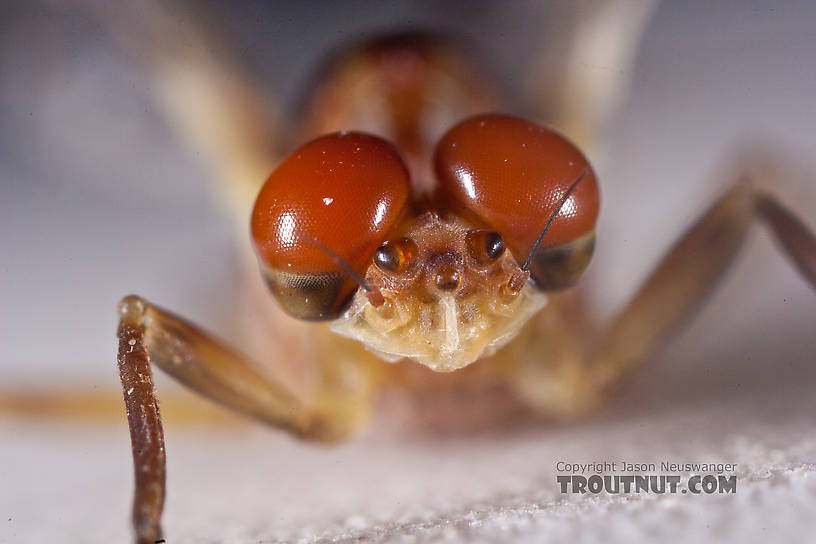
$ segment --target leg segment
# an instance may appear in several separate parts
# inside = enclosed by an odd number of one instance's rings
[[[781,204],[769,195],[759,193],[756,199],[756,209],[759,216],[773,232],[777,240],[797,266],[801,274],[816,288],[816,238],[800,220],[794,216]]]
[[[132,521],[139,544],[149,544],[161,541],[162,531],[159,523],[164,504],[166,473],[166,456],[162,423],[158,403],[154,391],[153,376],[140,328],[132,307],[124,307],[118,333],[119,343],[118,363],[131,439],[134,464],[135,484]]]
[[[352,432],[361,419],[355,416],[368,407],[368,398],[363,398],[360,390],[351,392],[335,382],[331,376],[326,376],[313,402],[308,402],[265,375],[243,356],[208,336],[193,325],[135,296],[129,296],[120,303],[119,348],[118,362],[131,436],[135,470],[135,489],[133,511],[133,524],[139,544],[161,541],[160,522],[165,493],[165,446],[158,401],[155,394],[151,364],[156,364],[185,385],[207,397],[240,413],[290,432],[303,438],[315,440],[337,440]]]
[[[816,240],[800,220],[772,196],[758,191],[747,184],[738,184],[717,201],[678,242],[662,261],[627,306],[604,333],[589,362],[588,373],[593,381],[593,388],[605,389],[662,344],[686,322],[702,304],[735,258],[753,223],[759,220],[767,225],[786,254],[797,266],[811,286],[816,288]]]
[[[786,254],[796,265],[809,284],[816,289],[816,238],[802,222],[772,196],[756,190],[746,183],[740,183],[726,193],[688,230],[662,260],[627,306],[600,335],[599,340],[588,355],[581,348],[582,338],[575,336],[571,321],[570,294],[553,296],[554,310],[532,325],[528,335],[532,338],[521,353],[515,356],[513,381],[521,397],[541,411],[554,416],[570,416],[584,412],[598,405],[621,377],[661,346],[689,320],[705,301],[738,253],[753,223],[761,222],[767,225]],[[542,365],[542,355],[548,362]]]

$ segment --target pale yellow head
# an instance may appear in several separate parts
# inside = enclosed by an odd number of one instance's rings
[[[386,360],[394,361],[410,357],[436,371],[452,371],[465,366],[490,353],[510,340],[524,323],[546,303],[546,296],[527,282],[522,282],[520,288],[512,287],[525,276],[497,233],[476,228],[457,217],[441,217],[433,212],[425,212],[417,217],[401,236],[382,245],[366,273],[366,281],[381,293],[385,300],[385,304],[373,305],[364,290],[358,290],[348,308],[330,326],[335,332],[358,340]]]

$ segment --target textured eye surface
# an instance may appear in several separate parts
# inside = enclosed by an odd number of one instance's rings
[[[399,155],[389,143],[377,137],[359,133],[340,133],[319,138],[306,144],[283,161],[267,180],[257,198],[251,221],[252,238],[269,286],[285,310],[294,316],[306,319],[329,319],[337,315],[343,303],[357,285],[331,255],[337,255],[359,274],[363,274],[378,247],[398,220],[406,204],[410,188],[409,174]]]
[[[549,129],[522,119],[503,115],[482,115],[465,120],[448,131],[437,145],[434,162],[441,194],[453,206],[469,210],[501,234],[516,258],[522,260],[530,250],[549,217],[571,185],[586,171],[586,175],[567,200],[548,231],[542,247],[554,246],[569,243],[593,231],[599,208],[599,195],[595,176],[587,161],[577,148],[561,136]]]

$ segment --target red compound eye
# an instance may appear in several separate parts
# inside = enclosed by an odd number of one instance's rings
[[[262,266],[262,270],[271,290],[286,311],[296,317],[312,320],[335,318],[357,284],[337,261],[338,257],[357,273],[363,275],[377,249],[385,240],[389,231],[399,219],[408,199],[410,182],[406,167],[393,146],[380,138],[360,133],[340,133],[322,137],[307,143],[283,161],[269,177],[257,198],[251,221],[252,238]]]
[[[533,277],[550,288],[559,288],[566,285],[551,285],[543,280],[547,273],[542,267],[548,251],[555,246],[563,248],[579,240],[591,239],[599,209],[599,194],[595,175],[582,153],[563,137],[549,129],[522,119],[503,115],[482,115],[465,120],[448,131],[436,146],[435,165],[440,191],[452,206],[468,210],[501,234],[518,261],[524,261],[546,223],[572,184],[584,174],[580,182],[565,202],[549,229],[537,254],[533,256],[531,270]],[[589,246],[586,264],[592,251]]]

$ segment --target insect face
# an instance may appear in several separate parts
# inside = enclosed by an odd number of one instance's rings
[[[579,151],[556,133],[523,120],[505,116],[489,115],[471,118],[453,127],[436,147],[437,194],[416,204],[409,202],[409,178],[405,167],[393,147],[379,138],[357,133],[340,133],[311,141],[284,161],[262,188],[253,214],[252,231],[263,272],[274,295],[289,314],[304,319],[333,319],[332,330],[361,341],[388,361],[410,357],[438,371],[451,371],[466,365],[509,341],[525,321],[546,303],[544,292],[574,284],[591,257],[599,198],[593,172]]]
[[[388,361],[411,357],[437,371],[451,371],[466,365],[507,342],[525,321],[544,305],[547,296],[531,285],[524,285],[520,291],[511,293],[507,284],[522,271],[511,253],[502,250],[501,237],[496,233],[482,230],[458,216],[429,210],[416,217],[400,237],[381,246],[377,258],[366,273],[366,281],[380,290],[386,302],[380,306],[374,306],[361,290],[357,293],[347,311],[330,326],[335,332],[360,340]],[[406,247],[400,267],[382,266],[380,253],[396,254],[395,247]]]

